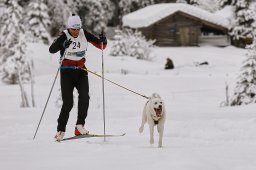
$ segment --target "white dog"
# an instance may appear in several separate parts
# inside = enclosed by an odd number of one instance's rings
[[[153,144],[154,142],[154,126],[157,126],[157,129],[159,134],[159,138],[158,147],[162,147],[162,140],[163,136],[165,119],[166,119],[165,106],[163,101],[159,95],[155,93],[154,92],[145,105],[143,111],[141,126],[140,125],[139,132],[141,133],[143,132],[145,123],[147,122],[149,126],[150,134],[150,144]]]

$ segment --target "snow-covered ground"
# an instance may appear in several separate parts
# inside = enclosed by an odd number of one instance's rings
[[[58,143],[53,138],[56,132],[57,119],[60,109],[55,107],[55,102],[59,93],[59,78],[57,81],[38,133],[36,139],[32,140],[58,66],[58,55],[52,55],[48,53],[48,47],[40,44],[30,44],[29,49],[29,54],[34,57],[35,63],[36,83],[35,90],[37,108],[19,108],[21,98],[18,85],[8,86],[0,83],[1,104],[0,111],[0,169],[7,170],[55,170],[59,169],[66,170],[74,169],[117,170],[167,169],[182,170],[256,170],[256,104],[238,107],[220,107],[221,102],[225,101],[225,83],[229,85],[230,95],[232,94],[238,72],[246,51],[232,47],[220,48],[207,46],[201,47],[155,48],[156,57],[153,62],[137,60],[129,57],[113,57],[108,55],[111,46],[104,52],[105,72],[105,77],[144,95],[150,96],[154,92],[160,93],[166,104],[167,116],[163,144],[164,148],[158,148],[156,143],[152,147],[149,143],[149,134],[147,125],[143,134],[138,133],[143,107],[146,100],[141,97],[107,82],[105,84],[106,114],[106,132],[116,134],[126,132],[125,137],[107,138],[106,142],[101,138],[93,138],[69,141]],[[91,100],[86,126],[92,133],[103,133],[102,94],[101,79],[91,74],[89,75]],[[101,73],[101,51],[89,45],[87,65],[90,70]],[[66,136],[72,136],[76,119],[76,107],[71,112],[67,128]],[[173,59],[176,68],[172,70],[163,70],[167,56]],[[197,67],[193,63],[207,61],[209,65]],[[28,94],[31,86],[26,85]],[[157,143],[157,132],[154,139]]]

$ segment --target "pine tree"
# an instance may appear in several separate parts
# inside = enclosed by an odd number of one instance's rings
[[[161,3],[175,3],[177,1],[175,0],[154,0],[155,5],[156,4]]]
[[[241,70],[241,74],[238,79],[234,94],[231,101],[231,106],[238,105],[253,103],[256,103],[256,35],[252,44],[247,46],[248,50],[247,55],[246,53],[247,58],[246,59],[243,63]]]
[[[71,14],[73,13],[77,13],[77,12],[82,5],[83,7],[83,5],[85,2],[85,0],[64,0],[66,1],[62,1],[70,8]],[[47,1],[51,1],[53,0],[49,0]]]
[[[219,5],[222,7],[229,5],[230,5],[234,6],[237,2],[237,0],[217,0],[219,1]]]
[[[119,17],[120,15],[120,21],[121,21],[123,16],[131,12],[133,12],[137,10],[153,4],[155,3],[154,0],[143,0],[145,1],[137,0],[120,0],[119,3],[120,13]]]
[[[185,0],[176,0],[176,3],[187,3],[187,1]]]
[[[144,7],[151,5],[155,3],[154,0],[142,0],[144,1],[138,0],[121,0],[119,1],[119,5],[121,12],[121,14],[124,15],[128,13],[132,12]]]
[[[22,7],[26,7],[29,3],[31,0],[17,0],[17,3]],[[5,0],[7,1],[9,0]]]
[[[198,1],[200,0],[177,0],[176,3],[184,3],[192,5],[198,5]]]
[[[255,10],[254,10],[250,8],[251,0],[219,0],[220,6],[225,7],[223,6],[229,5],[234,6],[234,19],[232,22],[231,28],[229,32],[230,35],[232,40],[232,44],[233,44],[239,47],[244,47],[247,45],[245,44],[250,44],[253,37],[252,32],[255,28],[254,22],[255,24],[255,18],[254,16],[256,15]]]
[[[3,76],[2,78],[3,82],[10,84],[15,84],[19,83],[20,80],[25,81],[29,81],[30,79],[27,60],[25,55],[26,51],[26,42],[22,39],[23,37],[24,36],[20,35],[20,38],[15,46],[12,47],[13,53],[14,54],[6,58],[6,61],[3,63],[2,68]],[[19,76],[21,76],[21,78],[19,81]]]
[[[115,56],[120,56],[127,55],[126,51],[127,53],[127,51],[125,43],[126,39],[124,37],[124,35],[123,35],[121,30],[115,30],[115,33],[113,45],[111,48],[111,50],[110,55]]]
[[[4,61],[2,65],[2,71],[3,75],[2,80],[9,84],[19,84],[21,91],[22,102],[21,105],[23,107],[29,107],[28,99],[25,91],[23,87],[23,82],[25,79],[28,80],[30,79],[28,68],[28,63],[25,55],[26,51],[25,30],[24,26],[23,13],[22,9],[15,0],[9,0],[7,4],[7,9],[3,15],[1,19],[3,21],[3,25],[0,30],[0,39],[1,47],[8,50],[10,55],[6,56],[3,54]]]
[[[47,6],[40,0],[36,0],[30,2],[27,9],[27,13],[26,22],[28,23],[26,28],[28,37],[28,40],[31,42],[42,42],[46,44],[49,44],[50,40],[50,36],[48,32],[48,28],[49,28],[51,21],[50,23]]]
[[[153,43],[156,42],[151,40],[147,41],[146,39],[142,34],[141,32],[137,31],[133,32],[129,32],[128,36],[130,37],[130,42],[132,42],[126,45],[129,45],[128,55],[134,57],[138,59],[149,60],[153,59],[151,57],[152,52],[151,47],[153,47]]]
[[[218,0],[177,0],[176,3],[185,3],[193,5],[208,11],[210,12],[214,12],[218,10],[219,10],[220,7],[219,4]]]
[[[246,44],[250,44],[250,41],[253,37],[252,32],[254,28],[253,29],[252,24],[254,21],[254,14],[255,14],[249,7],[250,4],[248,0],[237,0],[236,5],[235,15],[235,19],[232,25],[233,25],[231,30],[230,33],[231,36],[236,45],[240,47],[244,47]]]
[[[102,33],[101,32],[102,30],[106,30],[108,21],[113,17],[114,11],[114,6],[110,0],[81,0],[81,3],[78,3],[78,5],[75,9],[78,11],[75,11],[81,18],[83,26],[93,33],[96,34]]]
[[[135,32],[130,29],[125,29],[123,30],[117,30],[117,35],[115,36],[115,40],[111,49],[111,53],[110,54],[114,56],[129,56],[137,58],[137,59],[150,60],[152,56],[152,52],[151,48],[153,45],[154,41],[150,40],[151,41],[147,41],[143,35],[142,36],[141,32],[135,31]]]
[[[4,14],[3,14],[1,19],[3,23],[3,24],[0,30],[0,45],[4,50],[7,53],[1,54],[1,55],[3,66],[2,64],[3,74],[3,81],[4,81],[11,84],[16,84],[18,81],[18,72],[17,74],[18,65],[21,65],[25,63],[25,52],[26,50],[25,33],[23,17],[23,13],[22,9],[17,3],[15,0],[11,0],[13,1],[9,1],[8,7]],[[21,74],[26,74],[26,70],[21,69]]]
[[[10,1],[7,5],[8,5],[6,9],[1,17],[0,38],[0,46],[5,48],[10,49],[17,44],[19,39],[19,35],[20,31],[24,31],[24,28],[19,26],[20,22],[20,21],[22,18],[23,12],[21,7],[14,1]]]
[[[50,35],[53,36],[58,36],[60,32],[66,28],[67,20],[70,15],[71,15],[72,11],[68,6],[68,5],[63,2],[63,0],[57,0],[51,1],[53,0],[49,0],[45,2],[49,10],[48,11],[51,23],[52,23],[49,28]]]

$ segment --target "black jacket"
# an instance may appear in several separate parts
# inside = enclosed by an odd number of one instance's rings
[[[64,53],[65,49],[63,46],[64,41],[67,40],[67,37],[65,33],[63,31],[58,38],[54,40],[54,41],[50,47],[49,50],[50,53],[55,53],[59,51],[60,51],[61,57]],[[97,48],[101,49],[101,45],[102,43],[100,39],[92,34],[88,32],[84,29],[83,28],[85,36],[88,42],[95,46]],[[107,40],[105,38],[105,41],[103,43],[103,49],[105,49],[107,44]]]

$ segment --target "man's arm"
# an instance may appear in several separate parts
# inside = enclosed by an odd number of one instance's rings
[[[102,44],[102,40],[99,38],[88,32],[84,29],[85,36],[88,42],[95,46],[97,48],[101,49]],[[103,49],[105,49],[107,45],[107,40],[106,38],[103,42]]]
[[[61,56],[64,51],[64,46],[63,48],[64,41],[68,40],[67,39],[66,35],[63,31],[60,36],[56,39],[54,41],[50,47],[49,48],[49,52],[51,53],[55,53],[59,51],[61,51]]]

